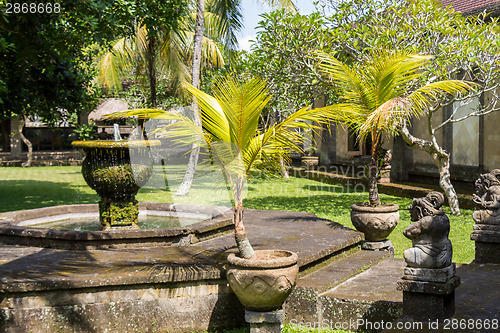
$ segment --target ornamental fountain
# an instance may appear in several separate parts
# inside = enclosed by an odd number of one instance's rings
[[[148,182],[153,172],[153,164],[151,158],[150,148],[160,146],[160,140],[135,140],[133,141],[76,141],[72,143],[73,147],[83,149],[86,155],[82,165],[82,173],[87,184],[96,191],[100,198],[99,205],[99,218],[101,230],[124,229],[138,229],[139,204],[135,197],[140,188]]]

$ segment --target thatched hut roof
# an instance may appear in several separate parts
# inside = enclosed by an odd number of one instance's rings
[[[128,104],[122,99],[110,98],[103,102],[99,107],[94,110],[89,114],[88,119],[96,122],[103,121],[103,117],[109,114],[122,111],[128,110],[129,108]]]
[[[444,6],[452,5],[453,9],[456,11],[462,12],[465,16],[472,15],[477,15],[482,12],[485,11],[489,13],[493,16],[500,16],[500,0],[442,0],[443,7]]]

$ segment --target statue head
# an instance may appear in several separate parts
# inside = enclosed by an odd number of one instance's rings
[[[477,179],[475,183],[476,193],[479,195],[486,193],[491,186],[500,186],[500,169],[494,169],[489,173],[481,174],[479,178],[480,179]]]
[[[408,207],[411,217],[411,221],[417,221],[426,216],[432,216],[445,214],[441,207],[444,202],[444,194],[437,192],[429,192],[425,197],[421,198],[413,198],[413,204]]]

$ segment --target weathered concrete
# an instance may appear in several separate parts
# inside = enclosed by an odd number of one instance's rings
[[[398,290],[403,291],[403,318],[406,320],[420,321],[431,320],[443,320],[452,317],[455,313],[455,289],[459,286],[460,282],[459,277],[455,276],[445,283],[403,280],[398,280]]]
[[[371,266],[377,263],[385,258],[389,257],[389,253],[381,251],[359,251],[342,260],[338,261],[311,273],[299,279],[297,286],[316,290],[320,292],[324,292],[334,287],[361,272]]]
[[[387,251],[393,255],[394,255],[394,248],[392,244],[391,240],[387,239],[386,240],[380,241],[372,241],[374,242],[366,241],[362,242],[361,247],[363,250],[374,251]]]
[[[62,219],[99,212],[99,206],[95,204],[66,205],[19,211],[0,214],[0,242],[10,244],[74,250],[117,249],[123,248],[150,247],[178,244],[195,243],[225,233],[231,232],[234,228],[232,222],[232,210],[226,207],[187,205],[179,205],[164,203],[143,202],[139,204],[140,211],[145,213],[149,212],[157,215],[178,216],[192,216],[202,221],[189,226],[163,229],[95,231],[81,231],[59,230],[44,228],[37,228],[33,223],[39,221],[47,222],[58,217]]]
[[[280,333],[283,320],[283,311],[281,308],[280,310],[264,312],[257,312],[253,311],[245,310],[245,320],[250,326],[250,333]]]
[[[396,277],[400,277],[403,267],[399,260],[395,262],[385,260],[378,264],[381,260],[389,257],[389,253],[384,251],[360,251],[355,253],[305,276],[300,279],[298,286],[284,304],[286,322],[292,325],[302,323],[310,326],[328,328],[358,329],[358,320],[373,321],[392,321],[401,314],[401,296],[395,292],[395,285]],[[363,277],[371,271],[371,281],[367,281]],[[372,278],[374,273],[378,278]]]
[[[474,224],[474,231],[471,235],[471,240],[475,241],[475,262],[480,263],[485,263],[500,264],[500,225],[494,225]]]
[[[173,332],[202,331],[225,325],[232,327],[244,325],[243,309],[225,282],[225,265],[228,251],[235,251],[234,235],[224,235],[219,237],[184,246],[169,246],[145,248],[75,251],[17,246],[0,246],[0,290],[1,294],[0,313],[0,330],[7,332],[49,331],[58,332],[102,332],[107,331],[132,332],[138,330],[146,332],[168,331]],[[363,238],[362,234],[330,221],[319,219],[311,214],[288,212],[245,210],[245,219],[248,235],[255,249],[277,248],[298,252],[300,266],[308,267],[328,256],[359,243]]]
[[[419,268],[409,267],[405,267],[403,279],[419,281],[438,282],[442,283],[446,282],[454,276],[455,276],[456,267],[455,263],[451,263],[453,264],[445,268],[435,269]]]

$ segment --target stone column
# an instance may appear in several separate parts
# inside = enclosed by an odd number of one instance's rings
[[[250,324],[250,333],[280,333],[283,320],[283,309],[273,311],[261,312],[245,310],[245,321]]]
[[[397,289],[403,292],[403,315],[405,319],[414,321],[441,320],[452,317],[455,313],[455,290],[460,284],[460,278],[455,275],[455,264],[442,269],[432,269],[414,268],[406,267],[404,275],[397,283]]]
[[[500,225],[474,224],[473,229],[474,230],[471,236],[471,240],[475,241],[475,263],[487,263],[500,264]]]

